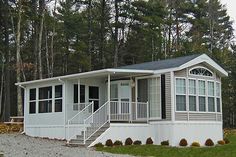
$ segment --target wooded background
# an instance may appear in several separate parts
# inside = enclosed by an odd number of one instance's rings
[[[227,14],[226,7],[221,4],[219,0],[51,0],[0,0],[0,116],[1,121],[7,121],[10,115],[22,115],[22,97],[23,93],[21,88],[14,85],[17,82],[32,80],[104,68],[132,64],[169,58],[197,53],[206,53],[224,67],[229,73],[229,77],[222,80],[223,84],[222,94],[223,96],[223,113],[224,127],[236,127],[236,47],[233,34],[232,22]]]

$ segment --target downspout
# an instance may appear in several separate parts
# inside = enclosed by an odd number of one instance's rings
[[[66,86],[65,81],[61,80],[61,78],[60,78],[57,80],[63,84],[63,102],[64,106],[63,104],[64,108],[63,106],[64,116],[64,138],[66,139],[67,136],[65,135],[67,135],[66,130],[66,92],[65,91],[66,89],[65,84]]]
[[[24,127],[23,125],[24,129],[21,133],[22,134],[24,134],[26,129],[26,124],[25,126],[26,122],[25,116],[26,104],[27,103],[26,100],[27,102],[26,96],[27,98],[26,93],[26,87],[25,87],[20,84],[18,86],[23,89],[24,89],[24,125],[23,123]]]

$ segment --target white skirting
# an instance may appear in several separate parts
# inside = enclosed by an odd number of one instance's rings
[[[133,141],[138,140],[142,141],[143,144],[145,144],[147,138],[149,137],[153,138],[154,144],[160,145],[161,142],[168,139],[171,146],[179,146],[179,141],[183,138],[187,139],[188,143],[190,144],[195,141],[199,142],[202,146],[209,137],[216,143],[223,138],[222,122],[173,122],[175,123],[169,122],[160,122],[153,122],[149,124],[111,124],[110,128],[106,131],[89,146],[93,146],[95,144],[100,142],[105,144],[107,139],[112,139],[113,143],[116,140],[120,140],[124,143],[126,138],[130,137]]]

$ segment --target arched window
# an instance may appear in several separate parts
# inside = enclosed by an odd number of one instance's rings
[[[193,75],[205,76],[212,77],[213,75],[213,73],[209,70],[203,67],[198,67],[190,70],[190,74]]]

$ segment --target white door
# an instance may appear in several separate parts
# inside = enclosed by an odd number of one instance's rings
[[[111,102],[112,100],[111,107],[111,113],[114,114],[128,114],[130,109],[129,108],[130,101],[132,100],[131,97],[131,90],[130,81],[128,80],[121,80],[119,81],[115,81],[111,82]]]

